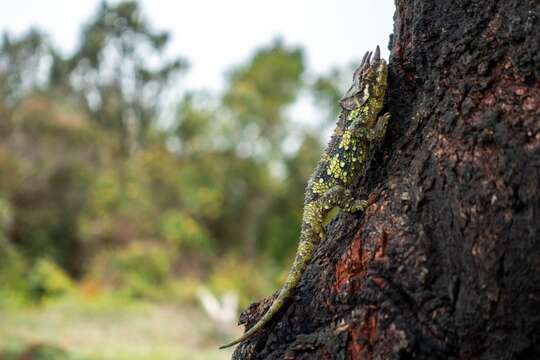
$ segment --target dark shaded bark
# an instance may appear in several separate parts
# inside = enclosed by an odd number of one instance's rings
[[[386,104],[392,117],[386,140],[375,153],[364,178],[358,185],[369,193],[370,205],[364,215],[355,216],[342,214],[328,227],[328,240],[319,247],[293,298],[263,333],[240,345],[232,358],[244,359],[540,359],[540,2],[524,0],[415,0],[397,0],[394,35],[391,51],[389,92]],[[251,327],[271,303],[271,298],[244,311],[241,321]]]

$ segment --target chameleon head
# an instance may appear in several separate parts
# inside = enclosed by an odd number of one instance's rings
[[[373,125],[376,121],[376,117],[383,107],[385,92],[387,85],[387,64],[385,60],[380,58],[380,50],[378,45],[371,60],[372,53],[368,52],[364,55],[363,59],[359,67],[355,71],[353,77],[353,84],[340,101],[341,106],[345,109],[352,111],[361,108],[365,109],[369,112],[367,121]]]

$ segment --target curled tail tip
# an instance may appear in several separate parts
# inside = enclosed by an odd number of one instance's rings
[[[239,340],[234,341],[230,343],[220,346],[219,347],[218,349],[225,349],[235,345],[239,343],[240,342],[241,342],[240,338]]]
[[[238,344],[247,339],[251,336],[251,333],[247,333],[245,334],[239,338],[227,344],[220,346],[219,345],[219,349],[223,349],[231,347]]]

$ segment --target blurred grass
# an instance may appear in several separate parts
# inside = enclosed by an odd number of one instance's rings
[[[105,299],[85,303],[73,298],[69,298],[60,302],[34,307],[15,308],[0,313],[0,360],[21,359],[24,352],[32,348],[35,353],[30,359],[108,360],[125,360],[229,359],[232,351],[217,350],[218,346],[226,340],[214,332],[213,325],[202,311],[194,307]],[[37,355],[38,351],[50,353]],[[68,354],[63,357],[62,350]]]

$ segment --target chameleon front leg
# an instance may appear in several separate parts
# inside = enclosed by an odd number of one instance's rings
[[[378,117],[374,128],[367,128],[363,126],[359,118],[355,119],[350,126],[354,136],[359,139],[369,142],[378,141],[382,141],[385,136],[387,127],[390,117],[390,113],[386,113],[383,115]]]

